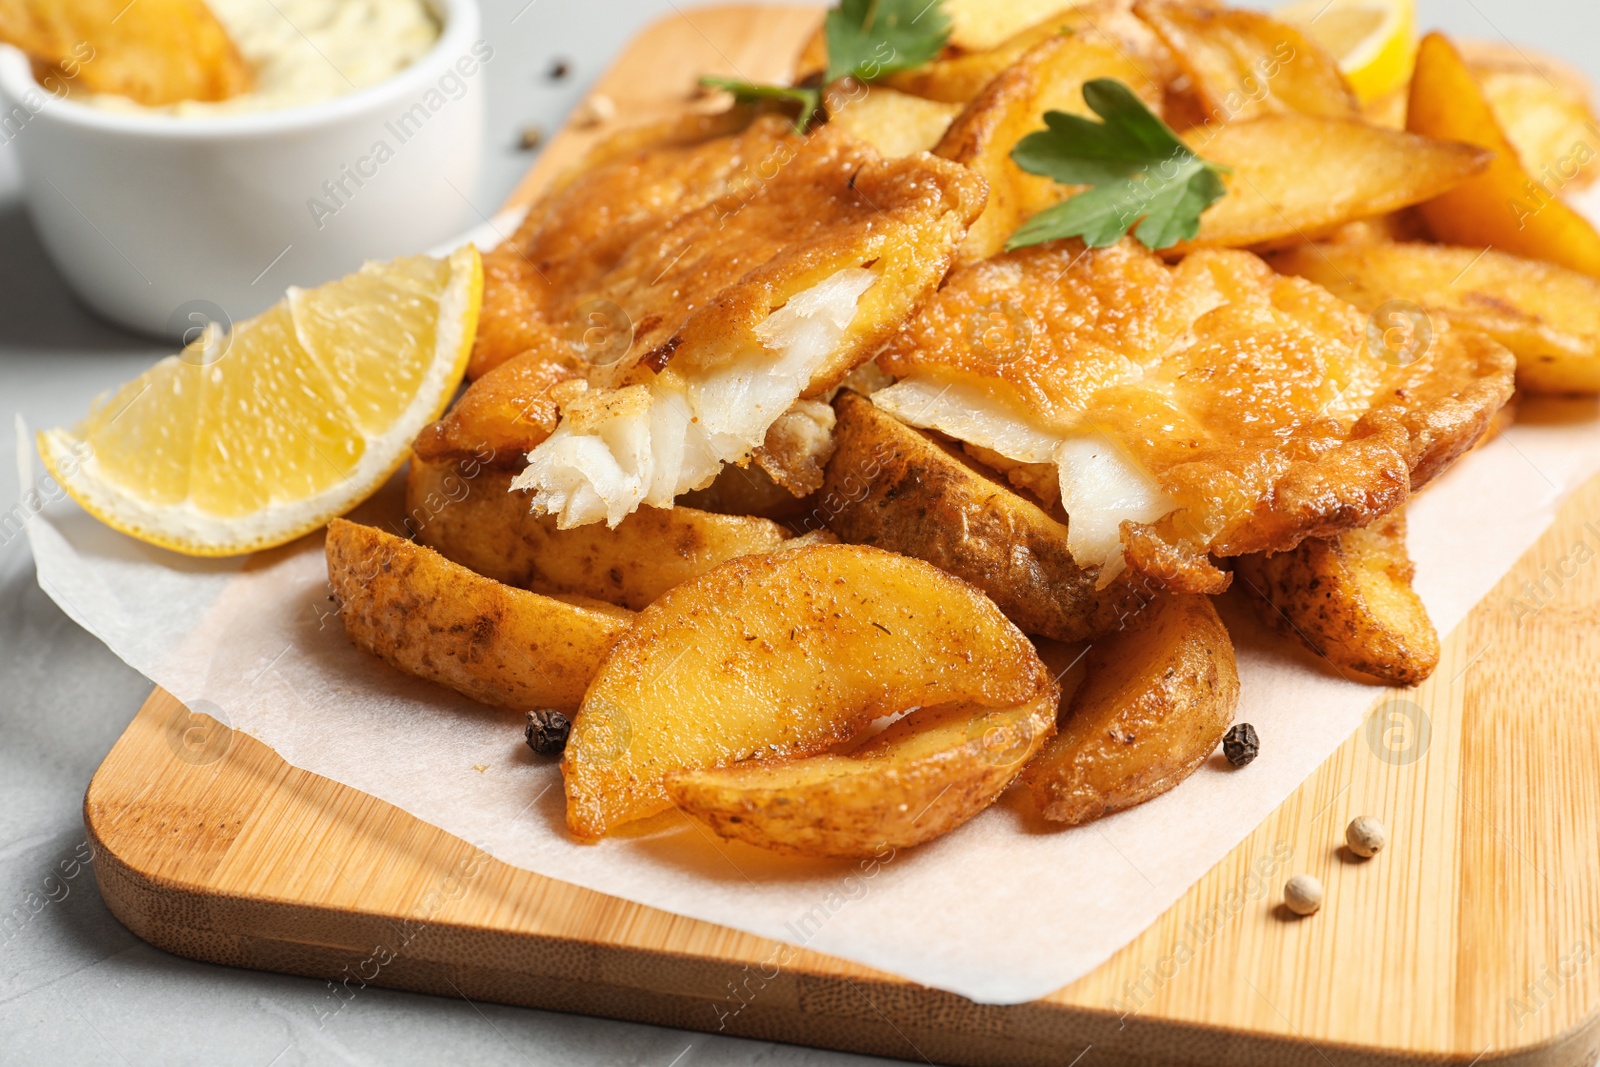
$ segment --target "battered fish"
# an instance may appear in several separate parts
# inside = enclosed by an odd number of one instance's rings
[[[943,277],[968,226],[983,208],[985,183],[965,167],[922,153],[888,161],[839,129],[795,136],[785,120],[771,116],[733,137],[617,161],[568,187],[523,237],[519,306],[499,301],[494,344],[521,346],[521,354],[482,374],[449,417],[419,438],[419,452],[437,455],[495,433],[530,450],[515,487],[534,490],[533,508],[555,514],[563,528],[604,520],[613,526],[642,504],[668,508],[679,494],[708,485],[725,463],[743,463],[766,444],[766,470],[798,491],[818,479],[814,458],[773,454],[769,429],[802,398],[824,393],[874,354]],[[804,408],[785,424],[776,443],[812,450],[817,434],[806,432]],[[585,309],[602,308],[607,343],[585,345]]]
[[[1402,367],[1368,352],[1366,316],[1313,283],[1276,275],[1258,256],[1235,250],[1196,251],[1173,268],[1127,239],[1101,251],[1062,241],[958,268],[878,360],[900,382],[873,395],[873,401],[908,424],[935,429],[1012,463],[1014,478],[1038,492],[1040,469],[1050,470],[1069,522],[1069,547],[1080,564],[1100,566],[1102,583],[1128,565],[1176,589],[1217,593],[1229,580],[1207,557],[1291,549],[1307,536],[1325,537],[1365,524],[1394,508],[1479,439],[1512,390],[1513,359],[1501,345],[1478,333],[1442,328],[1419,358]]]

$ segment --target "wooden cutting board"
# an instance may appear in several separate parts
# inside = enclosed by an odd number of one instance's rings
[[[870,969],[577,888],[487,859],[465,842],[372,797],[289,766],[263,745],[154,693],[91,780],[84,807],[100,888],[111,911],[139,936],[171,952],[213,962],[328,978],[321,1012],[335,1015],[364,983],[924,1060],[968,1064],[1364,1065],[1434,1063],[1593,1064],[1600,1035],[1600,693],[1600,479],[1570,500],[1557,523],[1447,640],[1436,677],[1415,692],[1374,690],[1374,718],[1152,927],[1092,974],[1031,1005],[986,1007]],[[780,79],[819,13],[813,9],[727,7],[689,11],[648,28],[596,88],[616,106],[612,124],[559,134],[516,194],[523,201],[610,127],[678,112],[702,72]],[[1393,845],[1372,862],[1355,862],[1335,849],[1348,819],[1374,813],[1390,826]],[[1318,917],[1294,921],[1275,901],[1290,867],[1320,875],[1329,901]]]

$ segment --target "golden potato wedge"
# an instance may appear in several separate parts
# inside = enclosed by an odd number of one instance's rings
[[[1580,187],[1591,183],[1600,169],[1600,147],[1595,130],[1600,121],[1594,113],[1588,79],[1579,71],[1559,59],[1526,47],[1499,41],[1456,41],[1458,50],[1476,77],[1503,132],[1516,150],[1525,168],[1558,188],[1565,182]]]
[[[574,709],[608,652],[633,619],[630,611],[578,597],[571,602],[531,593],[482,577],[426,548],[375,528],[336,519],[329,525],[325,547],[330,581],[347,634],[356,645],[412,675],[444,685],[482,703],[509,708]]]
[[[677,498],[677,505],[723,515],[760,517],[777,521],[790,520],[803,515],[811,509],[810,497],[798,498],[778,484],[756,464],[743,468],[732,464],[725,466],[709,486],[683,494]]]
[[[1589,83],[1582,73],[1561,61],[1525,46],[1487,41],[1461,40],[1454,42],[1478,82],[1498,124],[1525,167],[1555,189],[1587,187],[1600,172],[1600,143],[1594,129],[1600,122],[1593,110]],[[1370,123],[1404,130],[1410,86],[1409,79],[1401,87],[1363,105],[1363,118]]]
[[[1499,124],[1480,83],[1450,40],[1435,32],[1425,37],[1420,46],[1408,104],[1407,129],[1425,136],[1475,144],[1496,154],[1482,174],[1420,205],[1433,237],[1444,243],[1492,248],[1529,258],[1545,260],[1590,275],[1600,276],[1600,232],[1525,168]]]
[[[569,830],[580,839],[597,839],[619,824],[670,808],[666,780],[675,773],[758,758],[779,759],[815,755],[858,734],[874,719],[914,708],[959,702],[996,710],[1055,698],[1056,685],[1032,646],[981,592],[921,561],[861,546],[819,545],[736,559],[670,591],[640,614],[633,627],[617,644],[583,699],[562,763]]]
[[[943,0],[943,10],[952,22],[949,43],[953,51],[968,53],[996,49],[1022,32],[1049,19],[1077,14],[1088,8],[1099,17],[1112,10],[1125,10],[1131,6],[1127,2],[1109,3],[1087,0]]]
[[[1157,597],[1126,629],[1092,644],[1086,656],[1086,672],[1055,735],[1024,770],[1022,777],[1038,810],[1051,821],[1075,825],[1142,803],[1171,789],[1196,769],[1217,746],[1232,721],[1240,690],[1232,641],[1207,596],[1188,594]]]
[[[841,88],[830,91],[829,123],[843,128],[855,138],[872,145],[886,159],[934,149],[954,118],[962,109],[960,103],[945,103],[881,85],[852,85],[848,90]]]
[[[1041,20],[1021,28],[990,48],[973,51],[954,49],[958,54],[888,76],[884,83],[910,93],[940,101],[969,103],[996,77],[1039,44],[1064,34],[1114,48],[1140,71],[1139,85],[1151,89],[1165,85],[1175,74],[1170,55],[1152,30],[1133,15],[1128,0],[1098,0],[1047,12]]]
[[[1232,167],[1233,173],[1223,178],[1229,192],[1201,216],[1201,230],[1196,240],[1174,247],[1177,252],[1203,246],[1256,247],[1300,242],[1357,219],[1388,213],[1435,197],[1466,182],[1489,165],[1490,154],[1480,148],[1367,125],[1363,122],[1279,113],[1188,134],[1193,150],[1209,161]]]
[[[1414,567],[1406,552],[1404,512],[1398,509],[1366,528],[1348,531],[1334,540],[1308,539],[1290,553],[1239,557],[1234,572],[1251,592],[1261,619],[1278,632],[1293,637],[1338,668],[1360,672],[1393,685],[1417,685],[1432,675],[1440,655],[1438,636],[1422,602],[1413,589]]]
[[[19,0],[0,9],[0,39],[19,48],[32,59],[44,85],[50,91],[68,95],[78,90],[121,95],[147,106],[157,107],[184,101],[219,101],[249,90],[252,81],[250,69],[221,24],[202,0],[75,0]]]
[[[937,101],[964,105],[971,100],[1000,73],[1020,59],[1026,52],[1048,39],[1063,34],[1065,18],[1053,18],[1037,25],[1028,27],[991,49],[935,60],[913,69],[892,74],[884,79],[884,83],[906,93]]]
[[[1071,641],[1114,630],[1125,616],[1143,606],[1127,582],[1115,582],[1097,591],[1098,568],[1079,568],[1068,549],[1066,524],[1008,485],[1003,477],[985,470],[922,431],[909,427],[853,392],[843,392],[835,399],[837,447],[809,523],[824,524],[847,542],[866,544],[922,559],[981,588],[1023,632]]]
[[[1454,325],[1487,333],[1517,356],[1517,385],[1531,393],[1600,394],[1600,280],[1556,265],[1489,250],[1414,243],[1364,245],[1304,245],[1270,257],[1275,269],[1311,279],[1362,310],[1374,311],[1391,300],[1407,301],[1447,318]]]
[[[1002,709],[949,705],[915,711],[847,755],[821,755],[789,761],[752,760],[725,767],[680,772],[667,778],[667,790],[675,804],[723,837],[785,853],[822,857],[864,857],[919,844],[957,828],[989,806],[1054,732],[1057,707],[1047,693],[1026,703]]]
[[[1172,52],[1179,67],[1187,76],[1210,126],[1277,113],[1292,112],[1328,118],[1354,119],[1359,116],[1359,106],[1334,57],[1297,29],[1258,12],[1196,4],[1187,0],[1143,0],[1134,7],[1137,15],[1149,24]]]
[[[1406,127],[1406,115],[1409,87],[1409,82],[1394,90],[1365,103],[1362,108],[1362,119],[1372,125],[1403,131]]]
[[[958,263],[975,262],[1000,253],[1007,239],[1027,217],[1061,200],[1072,188],[1021,170],[1009,155],[1021,137],[1041,127],[1045,110],[1089,115],[1082,93],[1083,83],[1096,78],[1116,78],[1133,88],[1153,110],[1159,109],[1162,88],[1146,79],[1135,61],[1112,42],[1077,35],[1053,37],[1033,49],[992,81],[954,121],[934,153],[966,165],[985,177],[990,192],[985,210],[969,228],[957,257]]]
[[[449,464],[430,464],[415,460],[407,478],[408,523],[418,540],[452,561],[499,582],[548,595],[578,595],[639,611],[669,589],[739,555],[773,550],[791,536],[788,530],[769,519],[709,513],[686,507],[667,509],[641,508],[612,530],[600,524],[558,530],[553,516],[531,514],[527,493],[509,489],[516,471]]]
[[[950,22],[950,35],[942,56],[920,69],[971,56],[984,55],[981,65],[992,76],[1020,56],[1027,46],[1010,52],[1009,58],[997,63],[992,53],[1004,55],[1022,42],[1036,43],[1064,26],[1076,30],[1091,24],[1125,35],[1131,33],[1152,37],[1147,29],[1132,26],[1131,0],[943,0],[942,9]],[[823,25],[821,21],[802,47],[794,67],[796,83],[822,78],[828,65],[828,51]],[[942,100],[971,99],[944,94],[929,97]],[[981,81],[972,91],[982,88]]]

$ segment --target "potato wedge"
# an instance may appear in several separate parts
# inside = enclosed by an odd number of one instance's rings
[[[829,123],[843,128],[857,139],[869,143],[888,159],[933,149],[943,136],[953,119],[963,109],[959,103],[944,103],[882,85],[858,86],[852,84],[851,89],[830,91]]]
[[[1453,325],[1489,334],[1517,357],[1517,385],[1530,393],[1600,394],[1600,281],[1563,267],[1496,251],[1412,243],[1364,245],[1304,245],[1270,257],[1275,269],[1311,279],[1361,309],[1372,312],[1391,300],[1406,300],[1446,317]]]
[[[1500,126],[1525,168],[1557,186],[1565,182],[1579,187],[1590,184],[1600,170],[1600,145],[1595,131],[1600,122],[1593,109],[1589,83],[1584,74],[1561,60],[1527,47],[1500,42],[1462,40],[1456,46],[1477,79]]]
[[[1041,21],[1031,23],[991,47],[938,59],[912,70],[897,73],[885,79],[885,84],[929,99],[966,104],[975,98],[992,80],[1035,47],[1052,38],[1066,35],[1114,48],[1140,71],[1138,85],[1153,92],[1176,74],[1167,51],[1153,31],[1133,15],[1127,0],[1098,0],[1045,13]]]
[[[69,95],[75,91],[121,95],[149,107],[165,106],[183,101],[219,101],[249,90],[252,81],[250,69],[226,31],[203,0],[141,0],[136,5],[123,0],[19,0],[0,9],[0,40],[18,47],[32,59],[43,85],[52,92]]]
[[[989,83],[956,119],[934,151],[938,155],[964,164],[983,176],[989,187],[989,199],[980,217],[969,228],[957,257],[958,264],[983,260],[1000,252],[1007,238],[1027,217],[1061,200],[1072,188],[1021,170],[1009,155],[1020,138],[1042,126],[1044,111],[1055,110],[1082,115],[1090,114],[1082,96],[1083,83],[1098,77],[1116,78],[1132,87],[1152,109],[1159,109],[1162,88],[1146,79],[1135,61],[1112,42],[1074,35],[1053,37],[1033,49]]]
[[[769,519],[713,514],[686,507],[667,509],[641,508],[612,530],[601,524],[558,530],[553,516],[531,514],[526,493],[509,489],[515,471],[414,461],[407,480],[408,523],[419,540],[448,559],[496,581],[548,595],[580,595],[638,611],[668,590],[736,556],[775,549],[791,536],[788,530]]]
[[[1232,641],[1207,596],[1187,594],[1158,597],[1124,630],[1093,643],[1086,656],[1086,676],[1073,697],[1056,733],[1022,773],[1036,807],[1049,820],[1076,826],[1164,794],[1193,772],[1213,751],[1232,722],[1240,691]]]
[[[1003,477],[985,470],[920,430],[907,426],[854,392],[842,392],[836,400],[838,445],[816,504],[815,518],[848,542],[867,544],[922,559],[981,588],[1023,632],[1069,641],[1115,630],[1125,616],[1142,606],[1131,585],[1115,582],[1103,590],[1096,590],[1097,570],[1078,567],[1068,549],[1067,526],[1008,484]]]
[[[1440,655],[1439,639],[1427,611],[1411,585],[1415,570],[1405,548],[1405,518],[1399,509],[1366,528],[1349,531],[1332,540],[1308,539],[1290,553],[1239,557],[1234,574],[1252,593],[1260,618],[1279,633],[1293,637],[1338,668],[1360,672],[1393,685],[1418,685],[1433,673]]]
[[[1303,242],[1357,219],[1388,213],[1435,197],[1466,182],[1489,165],[1490,154],[1479,148],[1370,126],[1360,122],[1281,113],[1188,134],[1190,146],[1205,159],[1232,167],[1233,173],[1223,178],[1229,193],[1203,214],[1198,238],[1175,247],[1175,253],[1202,246],[1256,247]]]
[[[1359,104],[1332,56],[1298,29],[1255,11],[1199,5],[1189,1],[1143,0],[1134,7],[1137,15],[1149,24],[1172,52],[1177,63],[1190,82],[1210,126],[1288,111],[1328,118],[1354,119],[1359,116]]]
[[[896,73],[884,79],[884,83],[903,92],[936,101],[964,105],[975,97],[997,76],[1035,46],[1063,33],[1064,18],[1053,18],[1037,25],[1028,27],[991,49],[935,60],[913,69]]]
[[[1133,18],[1131,0],[944,0],[941,8],[950,21],[950,35],[943,55],[917,70],[927,70],[942,63],[983,55],[978,63],[991,77],[1016,59],[1026,48],[1065,26],[1076,31],[1091,24],[1123,36],[1133,34],[1153,40],[1153,35]],[[796,83],[823,77],[829,58],[823,25],[820,20],[816,30],[804,43],[794,66]],[[923,94],[939,100],[970,99],[945,92],[937,95]],[[969,85],[973,79],[963,76],[977,65],[954,68]],[[983,79],[971,87],[981,90]]]
[[[686,493],[677,498],[678,506],[724,515],[760,517],[777,521],[788,521],[804,515],[811,509],[810,497],[798,498],[778,484],[755,463],[743,468],[730,464],[721,471],[708,487]]]
[[[629,627],[633,613],[595,601],[568,602],[516,589],[471,572],[427,548],[375,528],[336,519],[329,525],[325,547],[330,581],[347,634],[356,645],[411,675],[442,684],[482,703],[509,708],[574,709],[613,644]]]
[[[1475,144],[1496,154],[1491,164],[1479,175],[1423,204],[1419,207],[1434,237],[1443,243],[1496,249],[1529,258],[1545,260],[1589,275],[1600,276],[1600,232],[1525,168],[1499,124],[1480,83],[1450,40],[1435,32],[1424,38],[1419,49],[1408,105],[1407,129],[1426,136]]]
[[[1025,30],[1051,18],[1074,15],[1088,9],[1098,17],[1111,10],[1126,10],[1130,5],[1125,2],[1094,2],[1090,0],[944,0],[943,9],[951,21],[950,46],[955,52],[966,53],[995,49]]]
[[[790,761],[751,760],[726,767],[684,771],[667,778],[667,788],[674,803],[723,837],[785,853],[822,857],[865,857],[922,843],[963,825],[992,803],[1054,732],[1056,705],[1044,694],[1027,703],[999,710],[960,705],[922,708],[847,755],[822,755]]]
[[[1056,685],[1032,646],[981,592],[921,561],[861,546],[821,545],[735,559],[669,592],[640,614],[633,628],[619,641],[586,694],[563,758],[568,829],[580,839],[597,839],[619,824],[670,808],[666,780],[675,773],[761,758],[780,759],[815,755],[860,733],[873,719],[912,708],[959,702],[996,710],[1055,698]]]

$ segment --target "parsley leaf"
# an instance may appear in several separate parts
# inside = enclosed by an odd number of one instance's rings
[[[939,55],[950,35],[950,21],[942,6],[942,0],[840,0],[839,5],[827,13],[824,26],[828,55],[827,83],[849,75],[868,82],[891,73],[917,67]]]
[[[1047,129],[1029,134],[1018,142],[1010,156],[1024,170],[1066,184],[1092,187],[1032,216],[1007,239],[1006,251],[1060,238],[1081,237],[1089,247],[1107,247],[1130,231],[1147,247],[1158,251],[1198,235],[1201,213],[1227,193],[1220,176],[1228,169],[1199,158],[1125,84],[1112,79],[1093,79],[1083,86],[1084,101],[1103,122],[1052,110],[1044,116]]]
[[[847,76],[868,83],[891,73],[916,67],[936,57],[947,43],[951,23],[943,8],[943,0],[839,0],[839,6],[828,11],[823,28],[828,48],[828,67],[823,79],[825,85]],[[821,88],[769,85],[722,77],[702,76],[699,84],[732,92],[738,104],[769,100],[786,101],[800,104],[795,131],[802,132],[822,105]]]
[[[704,76],[698,81],[701,85],[727,91],[733,94],[736,104],[748,104],[768,100],[785,101],[799,103],[800,109],[796,121],[796,132],[803,132],[810,119],[821,105],[821,89],[805,87],[790,87],[747,82],[739,79],[714,76]]]

